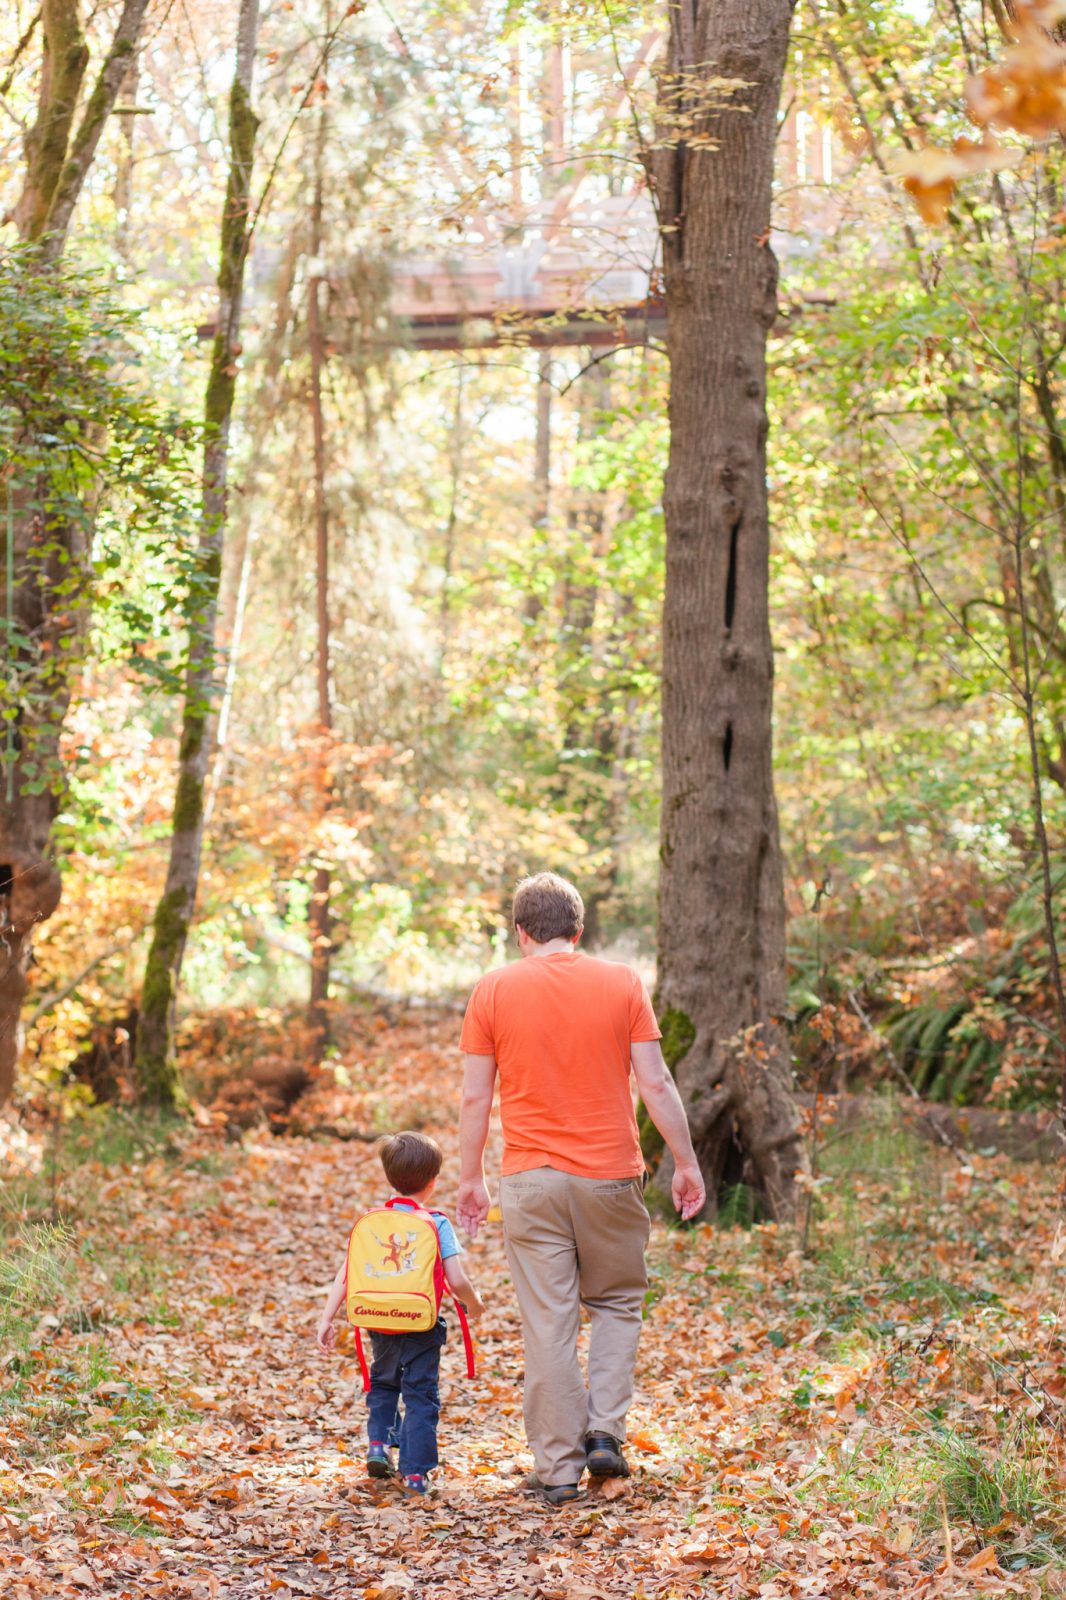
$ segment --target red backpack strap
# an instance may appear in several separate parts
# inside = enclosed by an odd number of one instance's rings
[[[444,1212],[434,1212],[407,1197],[395,1196],[386,1201],[383,1209],[390,1209],[402,1207],[408,1209],[412,1214],[430,1222],[434,1227],[434,1233],[438,1232],[432,1219],[436,1215],[445,1216]],[[438,1237],[438,1256],[440,1252],[439,1235]]]
[[[361,1331],[357,1325],[354,1329],[355,1342],[362,1379],[364,1392],[369,1392],[371,1385],[369,1372],[361,1336]]]
[[[451,1288],[446,1284],[447,1291],[452,1297],[460,1324],[463,1338],[466,1360],[467,1376],[472,1379],[475,1375],[475,1362],[473,1342],[466,1310]]]
[[[417,1214],[424,1216],[432,1215],[427,1209],[411,1198],[402,1196],[394,1196],[385,1202],[384,1209],[390,1209],[401,1206],[408,1208]]]

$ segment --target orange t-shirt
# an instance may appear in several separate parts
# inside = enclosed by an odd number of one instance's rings
[[[485,974],[475,986],[465,1014],[460,1044],[465,1053],[495,1056],[500,1082],[500,1110],[504,1136],[503,1175],[546,1166],[588,1178],[626,1178],[640,1175],[644,1169],[630,1086],[630,1043],[661,1038],[648,994],[639,976],[627,966],[575,952],[561,951],[544,956],[528,957]]]

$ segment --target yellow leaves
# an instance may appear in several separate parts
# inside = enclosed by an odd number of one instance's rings
[[[1017,163],[1021,153],[1006,149],[989,135],[978,142],[962,137],[956,139],[950,151],[929,144],[917,150],[898,153],[890,162],[890,169],[902,177],[904,187],[914,198],[923,220],[934,224],[944,222],[959,179],[976,173],[1002,170]]]
[[[965,87],[965,105],[972,122],[987,132],[980,142],[959,137],[950,151],[931,145],[896,155],[889,168],[899,174],[925,222],[936,224],[945,221],[959,179],[978,173],[999,171],[1020,161],[1022,152],[1005,150],[987,130],[994,128],[1007,129],[1028,138],[1041,139],[1066,131],[1066,48],[1052,30],[1066,18],[1066,0],[1018,0],[1006,32],[1012,41],[997,62],[970,77]],[[1054,249],[1058,241],[1053,238],[1040,241],[1040,249]]]
[[[1016,16],[1010,30],[1015,42],[1006,50],[998,63],[971,77],[966,87],[966,104],[970,117],[979,127],[1000,126],[1038,140],[1066,129],[1066,50],[1050,30],[1066,17],[1064,0],[1018,0]]]

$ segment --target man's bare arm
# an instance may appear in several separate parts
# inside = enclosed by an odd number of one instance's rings
[[[706,1198],[705,1187],[693,1147],[685,1110],[675,1083],[663,1057],[659,1040],[633,1042],[630,1048],[633,1071],[639,1092],[649,1115],[674,1157],[675,1172],[672,1184],[672,1198],[683,1219],[689,1219],[701,1210]]]
[[[489,1198],[484,1179],[483,1159],[488,1134],[497,1068],[494,1056],[463,1054],[464,1079],[460,1121],[460,1144],[461,1168],[456,1215],[460,1224],[471,1238],[475,1237],[479,1228],[486,1220],[489,1209]]]

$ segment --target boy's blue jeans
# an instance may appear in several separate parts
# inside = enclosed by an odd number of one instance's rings
[[[369,1441],[399,1446],[399,1470],[402,1475],[424,1475],[438,1466],[437,1429],[440,1408],[439,1389],[440,1351],[446,1340],[446,1325],[442,1318],[433,1328],[421,1333],[397,1334],[371,1332],[372,1349],[371,1387],[367,1396]],[[401,1398],[403,1403],[402,1418],[399,1410]]]

